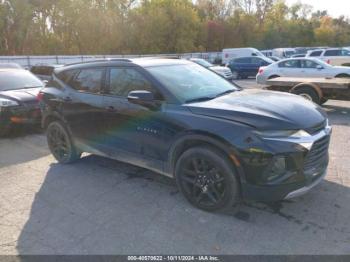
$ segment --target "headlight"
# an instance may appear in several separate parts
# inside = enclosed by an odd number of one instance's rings
[[[277,131],[273,130],[275,131],[257,131],[256,133],[260,136],[266,138],[299,138],[310,137],[311,135],[305,131],[303,130],[281,130]]]
[[[15,101],[3,98],[0,98],[0,107],[5,107],[14,106],[18,106],[19,104]]]

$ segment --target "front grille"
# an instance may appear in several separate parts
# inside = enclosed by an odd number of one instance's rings
[[[322,138],[314,143],[311,149],[307,155],[304,162],[304,171],[308,171],[320,168],[321,167],[326,166],[328,162],[328,151],[330,139],[330,136],[327,135]]]
[[[324,129],[326,126],[326,121],[324,121],[316,125],[305,130],[306,131],[310,134],[312,135],[317,133]]]

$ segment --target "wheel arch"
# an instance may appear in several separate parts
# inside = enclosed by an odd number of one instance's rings
[[[41,124],[43,129],[46,130],[46,129],[51,122],[56,121],[61,121],[65,123],[64,119],[57,113],[55,112],[54,112],[50,113],[51,114],[45,116],[44,118],[43,116],[42,122]]]
[[[280,76],[276,74],[273,74],[268,77],[267,78],[268,80],[273,79],[279,77],[280,77]]]
[[[226,156],[227,158],[232,164],[237,174],[237,178],[240,183],[244,175],[243,169],[240,161],[238,157],[237,150],[225,140],[213,134],[202,132],[192,133],[186,134],[180,137],[172,146],[169,152],[168,163],[168,171],[173,177],[174,174],[176,163],[179,158],[184,152],[190,148],[197,146],[208,146],[214,148]]]
[[[335,78],[348,77],[350,77],[350,74],[346,73],[340,73],[336,75]]]
[[[304,87],[305,88],[310,88],[314,90],[318,95],[321,100],[323,97],[323,93],[320,87],[314,83],[300,83],[298,84],[291,89],[290,92],[293,93],[299,89]]]

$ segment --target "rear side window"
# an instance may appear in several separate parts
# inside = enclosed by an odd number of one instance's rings
[[[304,68],[313,69],[317,68],[317,67],[319,64],[313,61],[309,60],[302,60],[301,63],[301,67]]]
[[[77,75],[71,83],[71,86],[76,90],[82,92],[95,93],[99,93],[101,90],[103,77],[104,75],[104,69],[82,69]]]
[[[114,95],[120,96],[127,97],[130,92],[138,90],[144,90],[149,91],[155,93],[150,82],[140,73],[134,69],[130,68],[113,68],[110,70],[109,89],[109,94]]]
[[[341,50],[329,50],[325,51],[325,52],[324,56],[341,56]]]
[[[65,70],[67,71],[60,72],[57,76],[60,80],[67,84],[69,83],[69,82],[75,75],[78,71],[79,70]]]
[[[279,67],[284,68],[299,68],[300,66],[300,61],[298,60],[286,60],[288,61],[284,61],[279,63]]]
[[[311,52],[310,56],[312,57],[316,57],[321,56],[322,52],[323,51],[315,51]]]
[[[257,64],[259,64],[263,62],[267,62],[262,59],[257,57],[252,57],[251,59],[252,63]]]

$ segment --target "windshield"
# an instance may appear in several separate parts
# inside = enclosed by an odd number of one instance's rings
[[[212,99],[222,94],[232,92],[238,90],[235,86],[213,72],[196,64],[185,64],[183,65],[175,65],[151,67],[146,69],[164,85],[165,85],[170,92],[183,103],[188,103],[203,100],[207,100]]]
[[[13,90],[14,90],[37,87],[42,87],[43,83],[37,78],[29,72],[24,70],[10,70],[8,71],[0,71],[0,91]]]
[[[198,59],[194,60],[190,60],[198,64],[207,68],[212,67],[213,65],[205,60],[201,59],[196,60]]]

